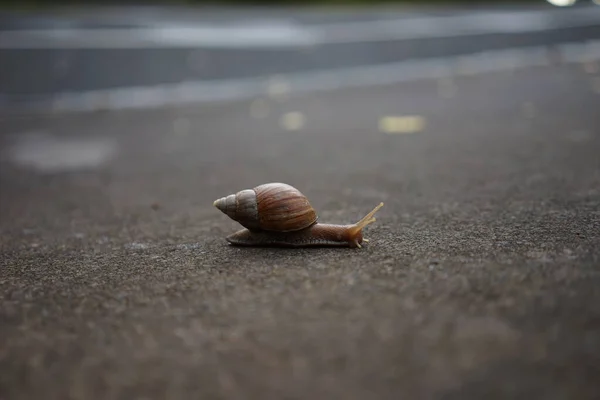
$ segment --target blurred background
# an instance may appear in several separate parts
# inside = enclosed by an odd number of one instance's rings
[[[226,88],[240,92],[247,91],[250,80],[235,86],[233,79],[261,79],[283,74],[293,74],[292,78],[308,72],[325,71],[404,62],[436,60],[441,69],[449,57],[515,50],[566,43],[583,43],[596,38],[598,12],[593,1],[549,0],[511,2],[502,0],[455,3],[444,1],[357,1],[265,1],[257,4],[250,1],[132,2],[75,1],[56,2],[40,1],[7,2],[0,21],[0,49],[3,61],[0,67],[0,105],[9,108],[54,102],[57,107],[102,107],[120,101],[118,108],[140,102],[163,102],[192,101],[207,97],[231,96]],[[210,94],[197,85],[217,81],[221,86]],[[504,62],[520,62],[506,57]]]

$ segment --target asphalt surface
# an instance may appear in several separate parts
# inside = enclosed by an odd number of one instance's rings
[[[545,66],[316,93],[232,102],[132,111],[2,115],[0,137],[0,399],[310,399],[532,399],[597,399],[600,395],[600,207],[600,63],[562,63]],[[223,238],[240,227],[211,205],[216,198],[263,183],[280,181],[294,185],[309,198],[323,223],[353,223],[383,200],[376,223],[364,230],[370,242],[361,249],[284,249],[231,247]]]

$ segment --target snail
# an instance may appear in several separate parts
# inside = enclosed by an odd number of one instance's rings
[[[244,246],[269,246],[292,247],[329,246],[361,248],[361,243],[369,241],[363,238],[362,229],[375,221],[374,214],[383,206],[382,202],[358,222],[354,224],[342,225],[318,223],[318,216],[308,200],[299,190],[287,184],[281,183],[267,183],[251,189],[242,190],[236,193],[216,200],[213,205],[228,216],[246,228],[227,236],[226,240],[233,245]]]

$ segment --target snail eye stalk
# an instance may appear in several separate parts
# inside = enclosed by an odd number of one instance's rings
[[[377,220],[373,217],[375,214],[384,204],[382,201],[380,204],[375,207],[375,208],[359,221],[355,224],[351,225],[349,229],[351,237],[355,236],[362,231],[363,228]]]

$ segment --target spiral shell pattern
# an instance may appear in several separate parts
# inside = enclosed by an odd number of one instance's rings
[[[294,187],[281,183],[269,183],[258,186],[253,189],[247,189],[216,200],[213,205],[231,218],[250,230],[259,230],[283,232],[297,231],[308,227],[316,223],[318,218],[316,213],[306,197]]]

